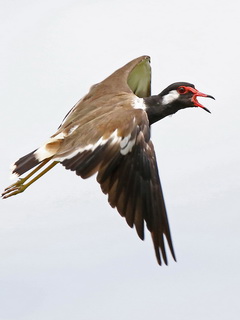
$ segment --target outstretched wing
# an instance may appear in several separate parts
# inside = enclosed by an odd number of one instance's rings
[[[97,176],[97,180],[100,184],[103,192],[108,195],[108,201],[112,207],[116,207],[119,213],[123,216],[130,227],[135,227],[139,237],[144,240],[144,222],[151,233],[157,259],[159,264],[161,264],[161,256],[167,265],[167,259],[164,241],[165,236],[174,259],[175,257],[167,216],[164,199],[159,177],[154,148],[149,136],[149,128],[146,120],[138,126],[134,138],[134,145],[132,151],[124,155],[119,152],[114,155],[111,159],[107,158],[102,163]]]
[[[80,100],[74,106],[67,114],[59,127],[60,131],[73,122],[76,122],[76,119],[80,119],[85,116],[94,109],[98,109],[98,112],[105,111],[106,103],[111,99],[116,100],[111,102],[110,108],[113,108],[115,101],[120,99],[122,94],[134,94],[140,98],[150,96],[151,92],[151,75],[150,56],[141,56],[131,61],[117,70],[104,80],[101,82],[96,84],[91,87],[89,93]]]
[[[164,241],[164,236],[166,238],[172,254],[175,260],[175,258],[163,195],[159,178],[155,154],[153,145],[150,139],[150,130],[147,115],[144,110],[136,109],[126,109],[122,106],[115,110],[114,114],[110,113],[104,116],[104,131],[102,122],[99,118],[85,131],[81,133],[84,135],[84,141],[89,141],[89,143],[65,155],[58,159],[68,169],[74,171],[83,178],[86,178],[97,172],[97,180],[100,184],[103,192],[108,195],[108,201],[112,207],[116,207],[118,211],[126,220],[130,227],[135,226],[137,232],[140,238],[144,240],[144,222],[152,235],[156,256],[159,264],[161,264],[162,258],[167,265],[167,259]],[[91,140],[94,135],[93,130],[95,134],[94,140]]]
[[[74,148],[71,146],[67,145],[69,141],[77,147],[86,145],[90,141],[85,139],[86,132],[92,123],[100,123],[104,118],[104,123],[101,127],[105,127],[106,123],[105,115],[111,115],[113,119],[117,117],[115,113],[123,104],[126,109],[132,109],[132,104],[137,96],[138,98],[149,96],[151,91],[151,77],[150,56],[142,56],[131,61],[127,64],[116,71],[100,83],[93,85],[90,89],[89,93],[82,98],[68,113],[63,120],[57,131],[44,145],[33,153],[38,162],[40,162],[48,158],[57,158],[59,155],[66,154]],[[97,134],[92,131],[92,141]],[[79,134],[79,128],[81,128],[81,137]],[[25,166],[24,169],[26,171],[29,166]]]

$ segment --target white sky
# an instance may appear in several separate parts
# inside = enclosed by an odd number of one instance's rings
[[[48,320],[149,319],[160,318],[166,320],[239,319],[240,307],[239,192],[240,185],[239,172],[240,109],[239,104],[239,29],[239,1],[204,0],[200,1],[132,1],[54,0],[42,1],[22,0],[0,1],[0,87],[1,115],[0,122],[1,144],[0,180],[2,191],[9,183],[9,165],[23,155],[33,150],[53,134],[66,113],[87,91],[92,84],[100,81],[133,58],[147,53],[152,59],[152,93],[157,94],[174,81],[186,81],[194,83],[199,90],[214,95],[217,101],[205,99],[204,104],[212,111],[212,115],[197,109],[185,110],[154,125],[152,132],[178,263],[174,262],[169,255],[169,267],[158,267],[150,237],[142,243],[116,211],[109,206],[94,178],[84,181],[59,165],[23,194],[0,202],[0,320]]]

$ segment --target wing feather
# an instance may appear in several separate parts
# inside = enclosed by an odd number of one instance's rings
[[[144,220],[152,236],[156,255],[159,265],[163,260],[167,265],[167,258],[164,238],[165,236],[174,259],[175,258],[163,195],[160,182],[154,149],[153,145],[150,139],[148,123],[147,118],[143,118],[142,122],[138,124],[138,129],[136,133],[135,144],[131,152],[124,156],[117,157],[105,162],[100,166],[97,177],[97,180],[100,184],[104,193],[108,194],[108,200],[112,207],[116,207],[120,214],[125,217],[126,221],[130,227],[135,226],[138,236],[144,240]]]
[[[141,98],[144,97],[150,96],[151,92],[151,75],[150,56],[141,56],[131,61],[117,70],[101,82],[94,85],[90,88],[89,93],[76,103],[72,109],[67,114],[64,118],[61,125],[59,126],[59,130],[56,134],[63,130],[73,123],[79,122],[81,125],[94,119],[95,119],[96,115],[105,114],[108,110],[112,110],[119,101],[123,102],[124,97],[121,96],[125,94],[129,95],[133,94]]]

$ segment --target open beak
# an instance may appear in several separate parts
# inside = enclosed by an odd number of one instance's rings
[[[198,96],[203,97],[207,97],[215,100],[215,98],[213,96],[202,93],[197,90],[192,88],[194,90],[190,90],[194,93],[192,99],[191,99],[195,106],[198,107],[199,107],[210,113],[211,113],[208,109],[198,102],[197,98]]]

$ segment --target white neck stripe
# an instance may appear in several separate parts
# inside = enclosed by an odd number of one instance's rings
[[[169,104],[178,99],[178,98],[180,94],[175,90],[170,91],[168,94],[167,94],[163,96],[162,100],[162,104],[165,105]]]

